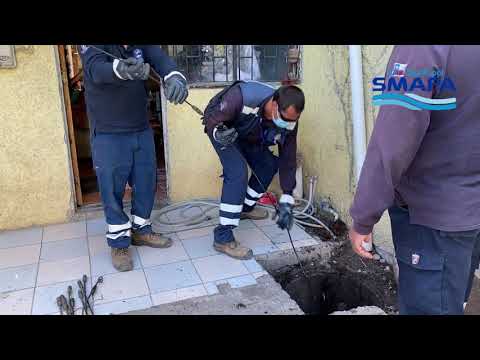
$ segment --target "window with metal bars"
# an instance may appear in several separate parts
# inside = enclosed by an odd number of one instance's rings
[[[266,82],[282,82],[286,81],[296,83],[300,81],[300,46],[296,45],[162,45],[163,49],[175,60],[179,68],[186,76],[190,85],[194,87],[217,86],[227,85],[237,80],[254,80]]]

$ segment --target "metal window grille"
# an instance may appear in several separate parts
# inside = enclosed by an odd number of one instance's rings
[[[300,81],[300,46],[296,45],[162,45],[163,49],[175,60],[180,70],[185,74],[191,86],[223,86],[237,80],[254,80],[268,82],[282,82],[286,81],[295,83]]]

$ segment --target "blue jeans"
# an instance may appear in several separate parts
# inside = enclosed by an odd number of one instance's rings
[[[97,133],[93,132],[91,140],[93,161],[98,181],[104,211],[108,227],[107,238],[108,246],[116,248],[125,248],[131,244],[131,231],[136,231],[140,233],[147,233],[152,232],[150,220],[150,215],[153,208],[156,190],[156,160],[155,147],[152,130],[149,128],[143,131],[126,133]],[[123,210],[123,199],[127,181],[132,189],[132,205],[133,225]]]
[[[210,136],[210,140],[220,160],[223,167],[223,184],[220,208],[220,224],[214,230],[214,241],[222,244],[230,242],[234,240],[233,229],[238,226],[241,212],[248,212],[253,210],[256,202],[263,194],[264,189],[267,189],[279,168],[278,159],[266,146],[253,145],[241,140],[237,140],[233,145],[223,148]],[[248,179],[248,168],[242,156],[246,159],[249,167],[256,173],[262,183],[261,185],[253,175]]]
[[[463,314],[463,304],[469,298],[475,271],[479,266],[480,254],[480,229],[468,231],[448,232],[432,229],[424,226],[411,224],[408,209],[396,207],[389,208],[394,246],[399,269],[399,310],[401,315],[438,315],[442,314],[457,315]]]

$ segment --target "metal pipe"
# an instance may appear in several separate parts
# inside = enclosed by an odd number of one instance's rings
[[[352,111],[353,137],[353,150],[354,168],[355,182],[358,183],[366,152],[366,135],[364,109],[364,94],[363,83],[362,60],[361,45],[349,45],[350,74],[352,101],[351,99]]]

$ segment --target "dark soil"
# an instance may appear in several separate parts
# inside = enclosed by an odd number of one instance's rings
[[[299,305],[306,314],[326,314],[336,311],[348,310],[355,307],[372,305],[381,308],[388,314],[398,314],[397,303],[397,287],[392,267],[385,262],[374,260],[363,259],[352,251],[348,237],[348,229],[344,222],[340,220],[333,222],[331,218],[317,214],[322,221],[337,235],[335,241],[325,229],[306,228],[307,232],[321,238],[324,241],[332,241],[339,242],[332,255],[327,266],[320,264],[320,259],[312,259],[308,262],[301,263],[310,281],[310,285],[306,280],[299,265],[286,266],[273,272],[272,275]]]
[[[379,261],[375,260],[364,259],[353,252],[349,242],[344,242],[340,247],[335,250],[330,261],[330,265],[338,272],[347,272],[354,273],[357,280],[367,289],[372,292],[375,299],[374,305],[379,307],[389,314],[397,313],[397,285],[392,267],[385,262],[383,263]]]

